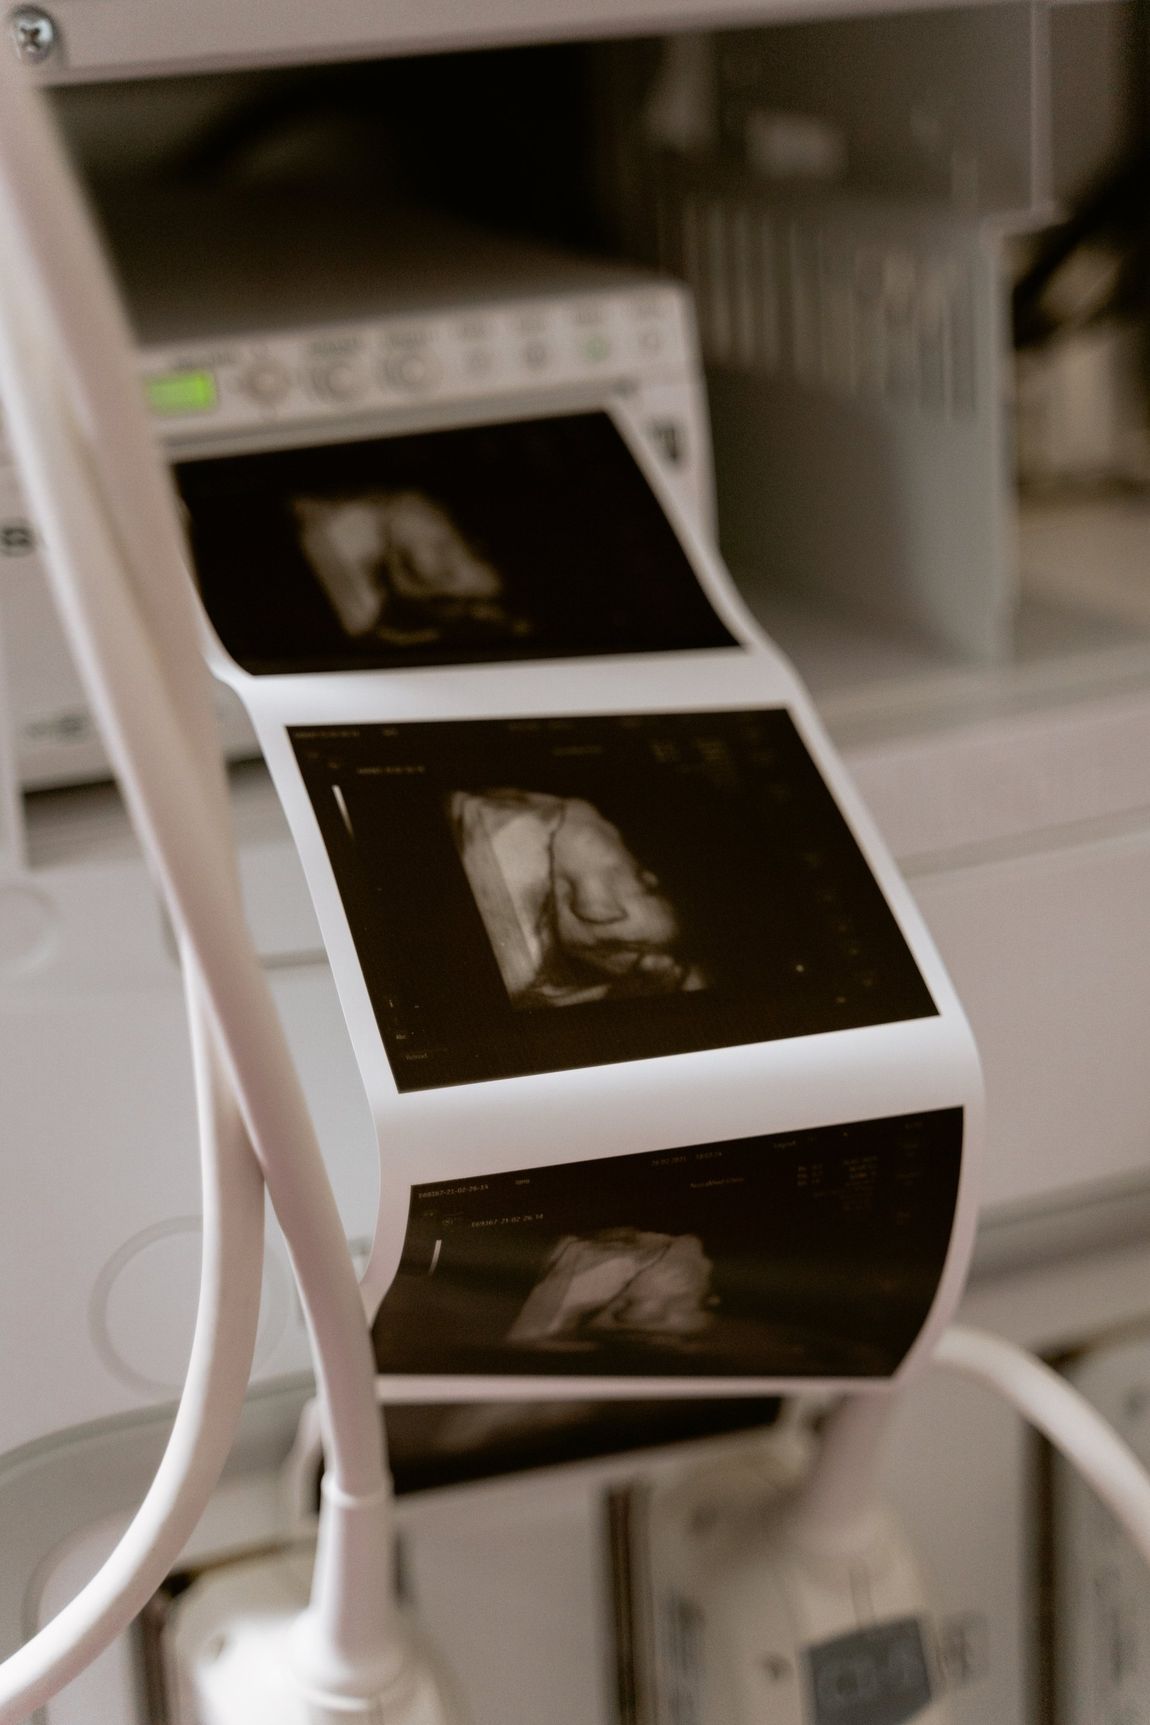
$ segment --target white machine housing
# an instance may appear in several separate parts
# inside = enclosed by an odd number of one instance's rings
[[[683,1719],[702,1725],[769,1719],[772,1725],[897,1725],[913,1719],[921,1725],[953,1725],[929,1587],[894,1516],[875,1509],[839,1541],[822,1529],[813,1537],[788,1516],[788,1472],[796,1464],[784,1431],[741,1456],[702,1463],[669,1484],[659,1480],[612,1493],[617,1611],[621,1611],[620,1655],[629,1662],[621,1712],[625,1725],[655,1725]]]
[[[815,683],[826,716],[955,976],[986,1057],[992,1105],[986,1201],[993,1218],[1049,1207],[1071,1253],[1091,1238],[1144,1238],[1147,974],[1139,940],[1150,884],[1150,716],[1142,641],[1091,640],[1050,676],[1030,662],[996,676],[947,673],[858,632]],[[38,1312],[35,1335],[11,1326],[0,1351],[20,1392],[5,1412],[0,1450],[57,1427],[80,1428],[4,1460],[6,1645],[70,1595],[106,1542],[102,1518],[124,1517],[154,1466],[165,1415],[127,1411],[170,1395],[179,1376],[194,1279],[196,1194],[178,985],[159,918],[138,915],[150,888],[113,792],[97,786],[38,800],[29,831],[36,878],[22,882],[17,906],[32,949],[0,960],[6,1062],[3,1134],[27,1222],[0,1273],[6,1310]],[[1022,1438],[1012,1418],[971,1392],[930,1383],[914,1389],[893,1483],[946,1584],[951,1662],[972,1683],[959,1716],[972,1722],[1020,1716],[1027,1591],[1020,1561],[1028,1506]],[[219,0],[193,12],[144,0],[56,0],[60,46],[47,75],[75,80],[204,65],[207,34],[221,63],[296,59],[515,37],[724,21],[736,9],[698,0],[645,0],[626,14],[603,0],[555,0],[530,11],[499,0],[464,19],[456,5],[407,2],[389,13],[384,45],[378,10],[355,0],[319,12],[297,0],[246,10]],[[485,1512],[450,1493],[427,1509],[442,1559],[437,1621],[463,1632],[466,1563],[502,1563],[520,1585],[509,1601],[486,1600],[471,1636],[480,1719],[508,1716],[498,1650],[522,1647],[523,1625],[573,1625],[566,1661],[539,1643],[534,1667],[515,1671],[516,1698],[542,1717],[573,1705],[598,1607],[588,1558],[570,1521],[542,1518],[515,1483],[496,1487],[486,1523],[503,1541],[493,1559],[466,1518]],[[236,805],[252,919],[317,1104],[334,1127],[335,1178],[350,1232],[369,1226],[374,1204],[371,1124],[355,1083],[314,921],[282,821],[258,773],[236,774]],[[972,1316],[1040,1347],[1061,1346],[1116,1319],[1144,1318],[1144,1252],[1140,1243],[1116,1263],[1062,1262],[975,1291]],[[252,1402],[253,1432],[238,1462],[253,1469],[242,1515],[234,1484],[215,1503],[200,1549],[219,1552],[278,1534],[271,1475],[295,1416],[291,1406],[269,1445],[268,1393]],[[1079,593],[1116,576],[1115,546],[1070,510],[1053,513],[1031,562],[1048,573],[1053,546]],[[51,1709],[52,1721],[136,1720],[134,1657],[126,1648]],[[303,1361],[303,1337],[274,1244],[260,1374],[277,1376]],[[1043,137],[1043,117],[1003,97],[1000,54],[971,57],[989,105]],[[117,1301],[107,1354],[86,1298],[106,1260]],[[850,87],[873,114],[873,78],[851,63]],[[129,1318],[143,1291],[152,1323],[148,1339]],[[556,1562],[552,1593],[525,1552]],[[971,9],[989,32],[1012,8]],[[1053,15],[1067,21],[1110,8],[1064,7]],[[572,1551],[579,1546],[578,1611],[572,1611]],[[66,1036],[78,1059],[68,1074],[59,1054]],[[78,1550],[67,1535],[85,1520],[90,1531]],[[112,1412],[129,1416],[94,1428],[80,1424]]]

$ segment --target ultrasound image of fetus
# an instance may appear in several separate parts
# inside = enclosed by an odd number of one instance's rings
[[[711,1326],[716,1302],[711,1290],[712,1265],[698,1236],[670,1234],[617,1226],[586,1235],[561,1237],[548,1256],[544,1269],[506,1337],[515,1346],[557,1351],[588,1351],[609,1345],[613,1339],[665,1348],[689,1347]]]
[[[478,794],[459,792],[451,798],[451,814],[457,846],[512,1003],[523,1008],[570,1006],[601,1000],[692,991],[706,987],[705,975],[681,951],[680,919],[655,874],[634,857],[618,828],[588,800],[503,788]]]
[[[291,506],[303,550],[346,634],[354,640],[374,639],[393,647],[420,647],[452,640],[526,637],[533,631],[525,619],[512,616],[505,605],[503,576],[468,539],[443,505],[418,490],[366,492],[346,497],[294,497]]]

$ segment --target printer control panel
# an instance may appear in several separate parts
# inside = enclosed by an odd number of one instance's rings
[[[631,290],[533,298],[466,307],[429,316],[401,315],[367,323],[147,350],[143,357],[144,382],[152,408],[170,438],[179,442],[275,424],[405,408],[424,402],[472,403],[545,390],[580,388],[598,394],[644,380],[678,375],[694,363],[693,338],[683,291],[670,285],[645,285]]]

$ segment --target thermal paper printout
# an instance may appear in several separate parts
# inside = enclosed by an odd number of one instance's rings
[[[404,1090],[594,1065],[931,1015],[936,1009],[891,912],[786,711],[778,709],[291,730],[291,737],[328,851],[398,1089]]]
[[[948,1247],[961,1157],[962,1113],[949,1112],[491,1174],[479,1179],[413,1188],[403,1259],[375,1320],[374,1339],[380,1372],[427,1371],[495,1376],[556,1370],[576,1375],[759,1377],[864,1377],[892,1374],[917,1336],[935,1294]]]
[[[772,1396],[795,1387],[873,1385],[908,1370],[955,1304],[973,1231],[972,1161],[981,1137],[981,1085],[970,1033],[925,927],[792,670],[750,617],[719,560],[684,514],[625,412],[612,408],[400,432],[186,462],[179,471],[215,667],[247,704],[299,850],[380,1142],[378,1227],[363,1285],[382,1388],[417,1480],[448,1479],[624,1446],[659,1427],[642,1409],[696,1397],[712,1411],[667,1415],[666,1431],[763,1418]]]
[[[254,675],[439,665],[733,646],[733,637],[708,604],[689,560],[610,418],[598,412],[542,422],[510,422],[185,462],[177,469],[202,596],[223,645],[235,662]]]

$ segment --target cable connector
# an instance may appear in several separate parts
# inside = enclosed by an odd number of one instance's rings
[[[311,1551],[296,1549],[225,1564],[200,1576],[173,1604],[166,1629],[165,1662],[170,1714],[176,1725],[464,1725],[464,1715],[450,1680],[404,1613],[397,1610],[384,1636],[376,1625],[375,1644],[388,1652],[378,1663],[374,1684],[364,1681],[365,1673],[331,1668],[326,1634],[316,1635],[307,1604],[311,1582]],[[323,1648],[323,1666],[314,1656]]]

